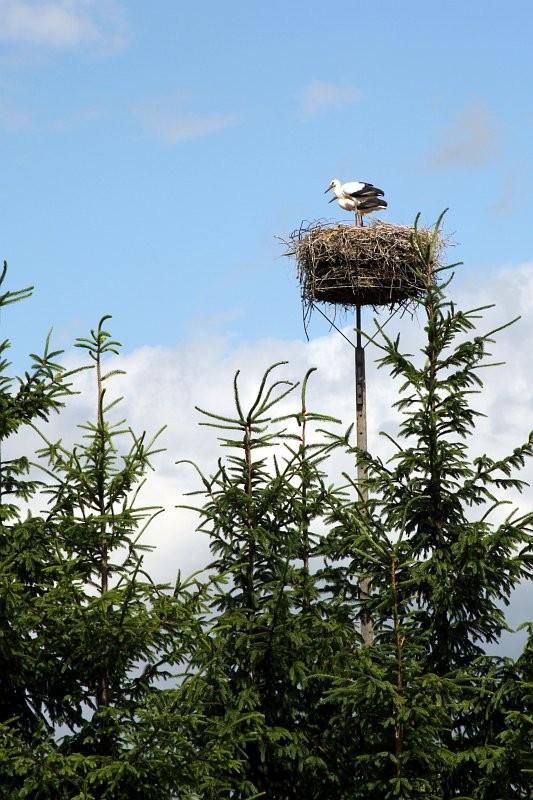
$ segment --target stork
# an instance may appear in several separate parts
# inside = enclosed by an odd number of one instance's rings
[[[362,226],[362,216],[360,210],[366,213],[387,207],[386,201],[378,199],[385,194],[382,190],[370,183],[361,181],[353,181],[342,184],[338,179],[333,179],[325,191],[325,193],[333,189],[335,197],[330,202],[337,199],[341,208],[355,212],[356,225]]]
[[[331,197],[330,203],[337,200],[340,207],[347,211],[354,211],[356,218],[356,225],[363,226],[363,216],[370,213],[387,208],[387,202],[379,197],[370,197],[362,199]]]

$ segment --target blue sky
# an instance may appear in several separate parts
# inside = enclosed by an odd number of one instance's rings
[[[12,339],[15,365],[39,346],[52,325],[55,344],[69,351],[76,336],[85,336],[103,314],[112,314],[111,333],[125,345],[118,391],[125,396],[125,414],[137,430],[169,424],[162,443],[168,448],[148,489],[149,499],[168,508],[154,533],[156,571],[166,580],[178,566],[186,572],[205,563],[206,547],[194,532],[194,522],[175,509],[192,480],[174,461],[191,457],[204,466],[216,456],[213,435],[197,426],[194,404],[229,412],[232,374],[239,368],[251,393],[262,370],[276,359],[290,358],[293,379],[311,366],[320,367],[313,384],[314,408],[349,421],[353,411],[353,352],[315,313],[306,342],[294,265],[284,254],[283,240],[305,220],[352,220],[323,194],[331,179],[371,181],[385,190],[389,206],[383,220],[410,225],[419,211],[428,225],[448,206],[444,229],[455,241],[449,260],[463,260],[454,288],[462,304],[499,303],[485,329],[521,313],[523,321],[500,337],[495,356],[508,362],[504,372],[491,373],[480,405],[487,414],[473,447],[497,457],[523,441],[533,426],[533,277],[532,230],[533,101],[530,84],[533,73],[533,5],[529,2],[376,0],[371,4],[300,1],[182,3],[176,0],[0,0],[0,257],[10,262],[9,288],[36,285],[33,299],[2,311],[1,336]],[[394,431],[395,386],[369,362],[369,448],[379,452],[379,428]],[[83,377],[85,391],[54,425],[63,437],[90,413],[94,391]],[[415,350],[421,334],[416,319],[394,320]],[[522,509],[531,508],[531,492],[520,499]]]
[[[220,326],[238,340],[273,336],[302,336],[298,287],[279,241],[306,219],[349,219],[345,212],[326,202],[323,192],[331,178],[368,180],[383,188],[390,206],[383,219],[409,224],[418,211],[429,224],[448,206],[446,225],[457,244],[451,256],[465,260],[463,275],[529,259],[530,236],[533,105],[531,96],[533,7],[526,1],[507,5],[475,1],[442,3],[382,1],[331,6],[323,2],[207,2],[88,0],[0,0],[0,150],[2,185],[0,204],[0,256],[9,260],[12,284],[35,284],[36,292],[31,304],[31,328],[17,330],[18,342],[33,347],[53,324],[60,345],[67,346],[106,313],[114,314],[116,334],[127,348],[178,342],[199,326]]]

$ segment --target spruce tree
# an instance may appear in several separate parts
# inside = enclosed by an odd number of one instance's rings
[[[205,588],[198,580],[177,578],[174,588],[158,584],[145,572],[143,534],[160,510],[140,504],[140,491],[156,451],[157,436],[137,435],[114,413],[120,398],[109,399],[108,385],[118,371],[108,366],[120,347],[104,328],[106,316],[88,338],[79,339],[77,345],[87,353],[94,376],[95,417],[81,426],[83,441],[71,448],[45,438],[37,464],[45,475],[39,489],[48,506],[41,516],[20,521],[15,506],[3,506],[4,518],[16,520],[2,526],[2,610],[2,709],[0,751],[0,795],[10,799],[99,800],[190,798],[223,791],[239,760],[240,738],[233,732],[240,715],[231,709],[215,718],[202,713],[203,695],[201,676],[188,674],[193,651],[206,653],[211,645],[204,632]],[[45,419],[66,391],[63,375],[48,353],[24,380],[15,396],[4,391],[4,429],[8,435],[37,416]],[[4,466],[5,492],[17,481],[14,491],[22,498],[39,487],[19,478],[30,462],[27,455]]]
[[[20,450],[20,436],[38,421],[43,422],[59,411],[70,391],[69,379],[73,375],[65,372],[57,362],[60,352],[51,350],[49,334],[42,355],[30,354],[31,364],[20,378],[9,375],[10,364],[7,357],[11,342],[5,338],[0,344],[0,724],[9,724],[23,742],[29,742],[41,723],[45,713],[52,716],[67,713],[68,706],[58,685],[56,664],[48,654],[41,658],[42,640],[34,631],[39,618],[38,604],[44,592],[54,582],[54,559],[50,549],[46,519],[28,509],[39,488],[39,482],[30,472],[31,455]],[[5,290],[0,296],[0,311],[4,325],[10,319],[4,308],[30,297],[33,286],[20,290]],[[5,261],[0,277],[1,289],[7,277],[7,265]]]
[[[317,542],[323,526],[322,517],[336,491],[326,484],[323,469],[330,445],[316,431],[317,426],[334,420],[308,410],[306,396],[308,373],[302,383],[298,411],[282,415],[279,403],[297,390],[297,383],[272,379],[278,363],[267,370],[249,410],[243,408],[236,375],[234,383],[235,416],[223,416],[204,410],[205,423],[217,429],[226,455],[220,458],[217,472],[211,476],[201,475],[206,503],[201,509],[201,530],[209,535],[213,558],[209,571],[227,579],[212,596],[213,623],[212,636],[217,656],[205,675],[212,685],[213,710],[228,705],[255,715],[255,738],[246,743],[244,765],[226,797],[247,798],[258,793],[273,800],[302,797],[328,798],[337,790],[337,777],[331,767],[342,744],[330,728],[329,713],[321,703],[329,676],[353,646],[353,628],[349,619],[338,617],[324,606],[316,569]]]
[[[380,361],[400,383],[397,407],[402,415],[397,438],[388,436],[396,451],[388,462],[352,447],[350,451],[365,468],[369,501],[362,503],[353,476],[347,475],[356,502],[339,504],[332,515],[333,531],[324,544],[324,554],[331,562],[329,577],[337,589],[360,573],[371,579],[372,597],[359,600],[374,623],[375,643],[354,658],[353,673],[337,683],[330,699],[358,722],[358,744],[353,756],[354,782],[345,797],[511,798],[527,797],[531,753],[523,749],[512,762],[521,765],[513,776],[500,769],[499,778],[491,753],[499,752],[500,766],[512,755],[504,743],[522,739],[522,733],[502,732],[502,719],[523,726],[525,719],[516,715],[516,693],[527,694],[528,689],[509,691],[509,674],[515,669],[522,674],[529,657],[525,652],[519,668],[485,655],[485,646],[497,643],[506,627],[504,607],[518,583],[531,577],[531,531],[533,513],[505,512],[508,490],[522,491],[524,484],[517,472],[533,454],[533,436],[502,459],[470,454],[469,446],[479,414],[472,405],[472,397],[483,388],[480,371],[491,364],[489,348],[499,328],[480,334],[474,329],[486,307],[463,312],[448,297],[450,278],[434,263],[438,226],[431,241],[415,232],[413,243],[420,257],[420,280],[425,279],[426,291],[418,303],[418,313],[424,318],[425,341],[418,359],[401,351],[400,337],[390,338],[378,324]]]

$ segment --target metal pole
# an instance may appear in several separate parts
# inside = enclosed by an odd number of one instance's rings
[[[357,447],[361,450],[367,450],[367,430],[366,397],[365,354],[361,339],[361,305],[356,305],[356,331],[355,366],[356,388],[356,427]],[[365,505],[368,500],[368,490],[365,484],[367,473],[366,469],[358,459],[357,468],[357,476],[360,494],[360,501]],[[371,644],[373,637],[372,622],[366,614],[362,612],[361,619],[361,633],[364,644]],[[359,584],[360,599],[363,600],[369,597],[369,578],[361,577]]]

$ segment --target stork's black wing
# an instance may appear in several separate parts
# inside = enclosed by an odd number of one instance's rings
[[[364,182],[361,189],[354,192],[350,192],[350,196],[355,198],[374,197],[384,196],[384,192],[380,189],[372,184]]]

